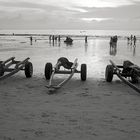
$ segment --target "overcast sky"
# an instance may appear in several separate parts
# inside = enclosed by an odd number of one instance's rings
[[[0,29],[78,29],[82,30],[87,29],[119,29],[124,30],[128,29],[136,30],[140,30],[140,0],[0,0]]]

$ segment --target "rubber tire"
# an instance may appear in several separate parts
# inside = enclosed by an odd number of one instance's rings
[[[86,81],[87,75],[87,65],[85,64],[81,64],[81,79],[82,81]]]
[[[2,64],[0,64],[0,76],[3,76],[4,74],[4,69]]]
[[[45,76],[46,80],[49,80],[51,76],[52,72],[52,64],[50,63],[46,63],[45,68]]]
[[[31,62],[27,62],[25,65],[25,74],[26,78],[31,78],[33,74],[33,66]]]
[[[138,83],[138,77],[132,70],[132,73],[131,77],[132,83],[135,83],[133,84]]]
[[[105,73],[105,78],[107,82],[111,82],[113,78],[113,66],[111,65],[107,65]]]

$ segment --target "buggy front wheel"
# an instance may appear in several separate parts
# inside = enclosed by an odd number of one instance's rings
[[[0,76],[3,76],[4,74],[4,68],[2,64],[0,64]]]
[[[33,66],[31,62],[27,62],[25,65],[25,74],[26,78],[28,78],[32,77],[33,73]]]
[[[49,80],[51,76],[52,72],[52,63],[46,63],[45,68],[45,76],[46,80]]]
[[[105,73],[105,78],[107,82],[111,82],[113,78],[113,66],[111,65],[107,65]]]
[[[87,68],[86,64],[81,64],[81,79],[82,81],[86,81],[87,75]]]

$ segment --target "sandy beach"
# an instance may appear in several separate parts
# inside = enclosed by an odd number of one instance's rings
[[[73,45],[67,46],[63,41],[51,43],[44,37],[33,37],[33,45],[30,45],[29,38],[21,36],[0,36],[0,60],[2,61],[12,56],[16,57],[17,60],[22,60],[30,56],[30,62],[33,62],[34,72],[32,78],[26,78],[24,72],[22,71],[0,82],[0,140],[76,140],[122,140],[140,140],[140,95],[135,91],[126,85],[115,76],[111,84],[105,81],[105,69],[111,59],[118,64],[122,64],[124,60],[128,59],[140,66],[139,56],[140,58],[140,43],[138,39],[135,50],[131,46],[127,46],[127,41],[123,39],[118,40],[117,52],[112,53],[110,52],[109,45],[109,38],[91,38],[86,45],[84,40],[74,40]],[[45,78],[44,73],[45,64],[50,61],[54,66],[61,55],[67,57],[70,61],[74,61],[74,59],[78,57],[79,69],[81,64],[86,63],[87,65],[87,80],[84,82],[80,80],[80,74],[75,74],[69,82],[60,89],[50,95],[48,89],[45,87],[48,83]],[[54,83],[58,83],[66,78],[68,75],[56,75]],[[38,41],[34,42],[35,38]],[[139,84],[136,85],[140,87]]]

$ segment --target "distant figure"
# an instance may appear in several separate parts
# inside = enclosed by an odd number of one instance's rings
[[[114,40],[117,44],[118,39],[117,35],[114,36]]]
[[[51,36],[52,38],[51,34],[49,37],[49,41],[51,41]]]
[[[55,36],[55,41],[57,41],[57,36]]]
[[[136,45],[136,36],[133,37],[134,45],[135,47]]]
[[[53,34],[52,39],[54,43],[54,41],[55,38]]]
[[[131,41],[130,45],[132,45],[133,37],[133,35],[130,36],[130,41]]]
[[[60,34],[58,37],[58,41],[60,42]]]
[[[130,38],[131,42],[133,39],[133,35],[131,35]]]
[[[73,63],[68,60],[68,59],[64,57],[60,57],[57,62],[57,64],[58,64],[56,69],[59,70],[61,66],[62,66],[67,69],[71,69],[71,68],[73,64]]]
[[[33,39],[31,35],[30,37],[30,43],[32,46],[32,44]]]
[[[85,43],[87,43],[87,36],[85,36]]]
[[[110,49],[112,46],[112,37],[110,37]]]
[[[127,38],[127,44],[131,43],[130,42],[130,38],[128,36]]]
[[[116,34],[115,36],[111,37],[110,40],[110,47],[112,47],[112,48],[117,46],[117,42],[118,38]]]

